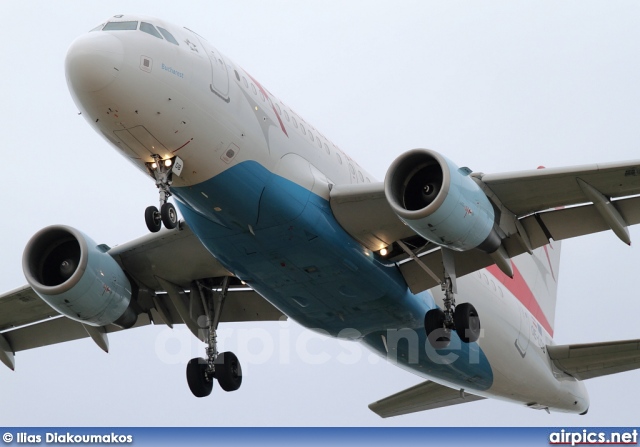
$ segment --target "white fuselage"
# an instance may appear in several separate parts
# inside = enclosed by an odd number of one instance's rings
[[[334,336],[346,336],[342,329],[354,328],[366,345],[390,358],[390,346],[380,347],[379,340],[385,331],[407,328],[421,333],[423,312],[443,303],[440,289],[413,296],[394,266],[338,231],[327,206],[331,185],[377,181],[352,159],[234,63],[194,32],[154,19],[124,15],[112,21],[147,22],[170,32],[178,44],[137,29],[93,31],[78,38],[70,47],[66,65],[68,82],[76,103],[91,126],[143,173],[155,153],[163,159],[179,156],[185,166],[180,176],[174,176],[172,191],[187,222],[209,250],[229,269],[289,316],[311,329],[321,329]],[[554,314],[542,304],[541,315],[515,290],[510,290],[497,279],[494,270],[483,270],[458,279],[458,302],[472,301],[481,317],[484,334],[477,343],[481,359],[467,358],[463,369],[447,365],[447,357],[463,354],[473,358],[477,350],[455,351],[456,337],[448,353],[436,353],[419,337],[419,360],[397,359],[398,365],[431,380],[488,397],[500,398],[539,408],[578,413],[588,410],[589,402],[583,383],[554,370],[545,348],[552,343],[552,321],[544,323],[539,316]],[[514,260],[536,297],[549,291],[538,289],[550,279],[540,276],[536,258],[525,255]],[[327,272],[326,276],[300,279],[315,269]],[[282,236],[294,222],[301,232]],[[478,384],[474,380],[477,364],[483,365]]]

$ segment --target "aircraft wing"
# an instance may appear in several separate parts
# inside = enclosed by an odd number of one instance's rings
[[[619,341],[585,344],[561,345],[546,346],[549,356],[557,368],[579,380],[583,380],[640,368],[640,340]]]
[[[232,276],[202,245],[185,223],[181,222],[178,228],[150,234],[111,249],[109,252],[140,288],[137,302],[140,312],[134,328],[152,323],[169,325],[185,323],[198,338],[203,336],[196,321],[203,311],[191,301],[189,291],[192,281]],[[11,369],[15,368],[15,352],[83,338],[90,337],[104,350],[108,351],[107,333],[121,331],[120,327],[113,325],[97,328],[82,324],[59,314],[45,303],[28,285],[0,295],[0,360]],[[283,318],[283,314],[254,291],[240,285],[230,287],[220,322],[261,321],[274,321]]]
[[[556,241],[612,229],[619,235],[620,229],[640,222],[640,160],[619,163],[599,164],[564,168],[540,169],[498,174],[474,173],[470,175],[500,210],[501,219],[500,224],[505,233],[503,245],[508,256],[512,257],[547,244],[552,239]],[[424,273],[428,270],[442,277],[444,270],[440,248],[426,243],[397,217],[386,200],[383,183],[334,186],[330,194],[330,205],[337,220],[346,231],[373,252],[402,240],[412,253],[395,253],[391,260],[400,262],[399,266],[412,292],[416,293],[438,285],[442,279]],[[489,255],[476,249],[464,252],[454,252],[456,275],[462,276],[495,263]],[[603,208],[614,207],[624,222],[616,221],[611,212]],[[598,204],[598,198],[610,200],[612,205]]]
[[[470,402],[485,399],[482,397],[465,393],[464,389],[456,390],[430,381],[426,381],[422,383],[380,400],[369,405],[370,409],[383,418],[396,416]]]

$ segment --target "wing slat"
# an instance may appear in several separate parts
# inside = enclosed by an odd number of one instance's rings
[[[171,283],[188,296],[188,288],[193,281],[230,275],[228,271],[205,249],[186,224],[182,223],[179,228],[147,235],[112,249],[108,251],[140,287],[136,306],[140,311],[135,328],[151,324],[151,316],[155,313],[156,323],[180,324],[185,323],[167,295],[155,293],[165,291],[156,277],[169,278]],[[101,329],[85,328],[82,324],[62,316],[50,307],[27,285],[0,295],[0,361],[10,367],[14,365],[13,353],[21,351],[89,337],[90,332],[103,351],[109,347],[105,335],[122,329],[112,324]],[[221,317],[220,322],[275,321],[284,318],[283,314],[255,291],[248,289],[230,288]],[[159,304],[162,309],[158,310],[155,303]]]

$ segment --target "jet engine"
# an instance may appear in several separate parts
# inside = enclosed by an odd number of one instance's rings
[[[26,247],[23,256],[23,270],[27,281],[40,298],[61,314],[81,323],[92,326],[102,326],[114,324],[124,328],[133,326],[138,316],[131,306],[133,293],[130,281],[118,264],[107,252],[108,248],[97,244],[81,232],[68,226],[56,225],[42,229],[31,238]]]
[[[432,243],[458,251],[466,251],[474,248],[478,248],[488,253],[493,253],[500,248],[501,240],[494,229],[495,217],[494,208],[485,194],[469,175],[471,171],[467,168],[460,168],[439,153],[426,149],[414,149],[399,156],[391,165],[385,178],[385,195],[393,210],[401,219],[418,234]]]

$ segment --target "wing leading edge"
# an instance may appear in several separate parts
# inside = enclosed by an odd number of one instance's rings
[[[215,292],[216,279],[231,275],[201,244],[185,223],[181,224],[178,228],[148,235],[114,248],[108,251],[139,287],[136,305],[139,311],[137,321],[133,328],[153,324],[165,324],[171,327],[175,324],[185,324],[198,339],[204,337],[197,321],[204,313],[199,295],[190,293],[190,288],[205,284]],[[99,327],[88,326],[61,315],[50,307],[27,285],[0,295],[0,361],[11,369],[15,369],[15,353],[21,351],[79,339],[91,337],[102,350],[107,351],[109,346],[107,335],[124,329],[114,325]],[[285,318],[282,313],[253,290],[241,285],[229,288],[220,322],[273,321]]]
[[[541,169],[499,174],[470,174],[500,211],[500,228],[504,231],[503,247],[510,258],[548,244],[551,239],[557,241],[612,229],[625,242],[626,225],[640,224],[640,161],[625,162],[563,168]],[[330,204],[335,217],[348,233],[372,251],[377,251],[396,242],[416,237],[415,233],[395,215],[385,197],[383,183],[335,186],[331,191]],[[406,244],[411,246],[423,265],[403,254],[391,260],[401,263],[400,268],[413,294],[438,285],[443,279],[430,274],[443,275],[444,269],[440,247],[430,245]],[[454,253],[456,274],[459,277],[491,265],[495,262],[489,255],[478,250]]]

